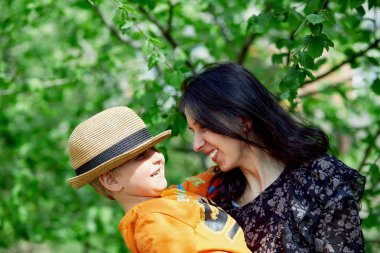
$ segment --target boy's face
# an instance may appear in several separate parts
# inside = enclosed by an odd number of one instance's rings
[[[156,197],[160,196],[161,192],[167,187],[167,183],[166,179],[164,175],[165,163],[165,159],[163,155],[159,152],[152,148],[150,148],[137,156],[134,159],[130,160],[122,165],[112,173],[115,178],[122,184],[123,184],[125,193],[132,196]]]

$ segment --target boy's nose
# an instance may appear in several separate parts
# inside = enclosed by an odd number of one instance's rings
[[[164,158],[165,159],[162,153],[157,151],[156,150],[152,158],[153,163],[164,162]]]
[[[196,132],[194,135],[193,145],[193,149],[195,152],[199,152],[201,150],[205,143],[204,139],[198,134]]]

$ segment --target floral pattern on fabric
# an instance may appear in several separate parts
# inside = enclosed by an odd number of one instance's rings
[[[233,207],[226,209],[236,220],[244,230],[247,243],[252,252],[295,252],[299,253],[314,252],[365,252],[363,235],[360,226],[361,222],[359,217],[358,202],[362,196],[364,190],[365,178],[331,155],[327,155],[298,167],[292,167],[286,168],[279,178],[255,199],[243,207]]]

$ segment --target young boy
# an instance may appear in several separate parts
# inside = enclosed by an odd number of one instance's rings
[[[243,232],[236,222],[221,209],[215,206],[208,200],[180,189],[166,189],[167,183],[164,174],[165,160],[163,155],[153,148],[157,144],[170,136],[171,131],[169,130],[152,137],[141,118],[133,111],[126,107],[114,107],[97,114],[78,125],[74,130],[69,140],[69,151],[71,163],[77,176],[67,180],[76,190],[86,184],[92,185],[98,193],[108,198],[116,200],[124,209],[126,213],[120,222],[119,229],[129,249],[134,252],[250,252],[245,243]]]

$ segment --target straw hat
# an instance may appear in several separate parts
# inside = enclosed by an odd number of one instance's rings
[[[168,138],[171,134],[171,130],[165,131],[153,137],[148,131],[144,122],[134,111],[127,107],[115,107],[103,111],[95,115],[78,125],[74,130],[69,139],[69,152],[71,163],[75,171],[77,176],[68,179],[67,181],[73,188],[78,189],[84,185],[92,181],[101,175],[117,167],[131,159],[147,149]]]

